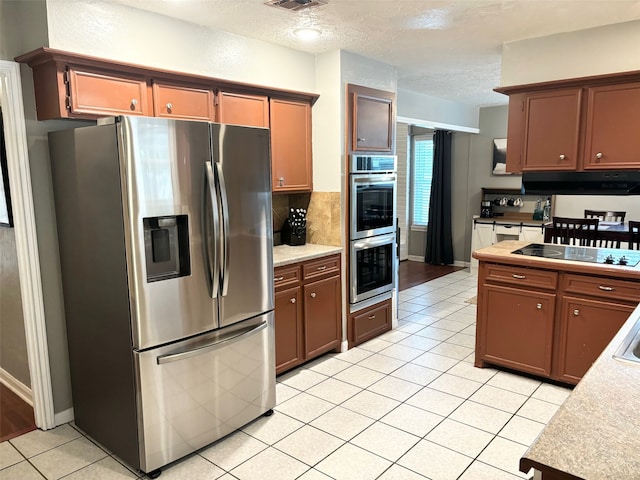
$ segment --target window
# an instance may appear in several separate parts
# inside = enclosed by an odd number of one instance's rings
[[[433,166],[433,135],[419,135],[413,137],[413,171],[411,189],[412,187],[412,226],[419,226],[426,227],[428,223],[428,219]]]

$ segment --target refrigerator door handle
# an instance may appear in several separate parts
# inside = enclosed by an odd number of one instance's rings
[[[203,228],[204,234],[203,244],[204,242],[206,268],[209,278],[210,291],[209,293],[211,298],[216,298],[219,287],[219,268],[218,251],[216,247],[210,244],[218,238],[220,222],[219,217],[219,209],[215,186],[216,184],[212,164],[211,162],[205,162],[206,174],[205,180],[206,184],[206,188],[212,208],[211,217],[211,229]],[[203,210],[203,217],[208,214],[206,206],[206,198]],[[208,221],[205,217],[204,225],[207,226]]]
[[[230,345],[248,336],[259,332],[267,328],[268,324],[267,322],[263,322],[257,325],[245,328],[234,332],[225,337],[217,338],[209,344],[181,352],[157,356],[157,364],[164,364],[182,360],[206,353],[221,347]]]
[[[219,190],[220,194],[221,204],[222,230],[222,255],[220,269],[222,285],[221,286],[221,296],[226,296],[228,292],[229,278],[229,211],[227,197],[227,193],[222,168],[219,163],[215,163]]]

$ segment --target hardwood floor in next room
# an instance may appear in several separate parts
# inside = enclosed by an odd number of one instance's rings
[[[398,284],[398,290],[401,291],[462,269],[464,267],[457,267],[449,265],[432,265],[427,263],[408,260],[404,260],[399,263]]]
[[[33,408],[7,387],[0,383],[0,443],[35,429],[35,424]]]

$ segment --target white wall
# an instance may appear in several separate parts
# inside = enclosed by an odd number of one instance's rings
[[[400,121],[411,124],[431,128],[448,128],[460,131],[467,129],[477,129],[479,124],[479,108],[419,93],[398,89],[397,104],[397,113]],[[505,96],[505,104],[508,101]],[[455,126],[460,128],[451,128]]]
[[[633,21],[574,32],[553,35],[507,43],[503,45],[501,82],[502,86],[523,84],[634,70],[640,70],[640,21]]]

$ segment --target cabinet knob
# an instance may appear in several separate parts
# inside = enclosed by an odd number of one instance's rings
[[[542,305],[541,303],[537,303],[536,306],[537,309],[540,310],[542,309]]]
[[[313,292],[310,294],[311,298],[316,298],[316,296],[317,296],[315,292]]]
[[[170,110],[168,111],[172,110],[172,103],[167,103],[166,106],[167,110]]]
[[[578,316],[580,313],[579,309],[574,309],[573,311],[573,315],[576,316]]]
[[[138,100],[134,98],[130,100],[131,110],[135,110],[138,103]]]
[[[566,156],[564,154],[560,154],[562,155],[559,155],[559,159],[561,160],[565,160]]]
[[[356,141],[361,142],[363,142],[367,139],[360,137],[356,139],[358,140]]]
[[[600,152],[599,151],[596,155],[597,160],[598,159],[601,159],[603,156],[604,155]]]
[[[295,304],[296,302],[296,298],[291,298],[290,301],[290,303]]]
[[[279,177],[278,182],[280,187],[284,186],[284,177]]]

